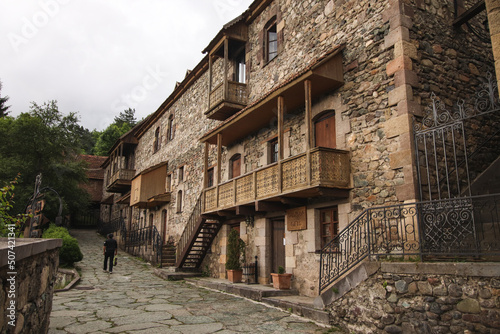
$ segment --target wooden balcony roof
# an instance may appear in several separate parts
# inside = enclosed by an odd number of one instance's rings
[[[343,74],[342,57],[341,52],[345,46],[339,45],[321,57],[316,60],[310,65],[300,72],[292,76],[276,87],[267,94],[231,117],[214,129],[203,136],[200,141],[216,145],[217,141],[217,135],[222,133],[222,145],[226,146],[247,136],[267,126],[276,117],[277,99],[280,95],[284,97],[286,108],[290,110],[297,108],[304,104],[305,96],[304,81],[309,79],[312,83],[312,99],[343,86]]]

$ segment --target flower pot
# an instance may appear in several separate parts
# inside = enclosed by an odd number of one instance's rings
[[[291,278],[292,274],[288,273],[282,274],[271,273],[272,276],[273,286],[276,289],[290,289],[291,285]]]
[[[241,269],[237,270],[229,270],[228,268],[227,272],[227,276],[229,281],[233,283],[240,283],[242,280],[242,271]]]

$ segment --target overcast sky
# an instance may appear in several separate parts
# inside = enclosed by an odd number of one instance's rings
[[[194,68],[203,57],[202,51],[222,27],[226,23],[244,12],[252,1],[247,0],[5,0],[0,0],[0,80],[3,84],[0,96],[9,96],[12,117],[29,110],[30,101],[42,104],[50,100],[57,100],[60,112],[78,112],[81,125],[89,129],[101,130],[108,126],[119,112],[131,107],[136,109],[136,116],[138,120],[155,111],[172,92],[177,81],[182,81],[187,70]]]

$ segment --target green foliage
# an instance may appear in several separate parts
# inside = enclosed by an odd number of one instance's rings
[[[16,237],[20,236],[22,231],[22,227],[24,223],[31,215],[24,214],[10,215],[9,211],[12,209],[14,201],[13,202],[15,185],[17,182],[17,178],[9,184],[1,188],[0,189],[0,237],[8,237],[10,233],[14,233]]]
[[[83,255],[79,247],[78,242],[75,238],[70,235],[67,229],[63,227],[59,227],[53,224],[51,224],[49,228],[43,233],[42,238],[61,238],[63,241],[62,246],[60,250],[59,257],[61,264],[73,265],[73,263],[83,260]]]
[[[33,102],[29,113],[22,113],[15,118],[9,116],[0,118],[0,138],[8,138],[0,141],[0,186],[5,185],[17,175],[21,174],[16,191],[16,202],[12,209],[14,213],[24,213],[26,205],[33,194],[34,183],[37,175],[42,172],[42,187],[50,187],[58,192],[64,203],[63,214],[77,214],[86,209],[90,197],[79,185],[86,182],[86,163],[78,159],[78,155],[82,152],[82,128],[78,124],[78,119],[76,114],[63,115],[58,109],[56,101],[51,101],[40,106]],[[44,213],[50,220],[56,217],[59,207],[59,201],[50,192],[46,196],[47,203]]]
[[[278,274],[284,274],[285,272],[285,268],[283,266],[279,266],[278,269]]]
[[[240,260],[242,252],[245,247],[245,243],[241,240],[239,236],[239,232],[235,229],[231,229],[228,238],[226,250],[227,250],[227,261],[224,267],[228,270],[237,270],[241,269],[241,260]]]
[[[2,97],[0,94],[0,118],[3,117],[7,116],[9,112],[8,111],[10,107],[11,106],[7,106],[6,104],[9,99],[9,97],[7,96]],[[0,91],[2,87],[2,82],[0,80]]]
[[[109,153],[109,151],[120,137],[132,129],[137,123],[134,116],[136,110],[130,108],[122,112],[118,116],[114,118],[114,123],[110,124],[106,129],[99,133],[93,152],[96,155],[107,156]]]
[[[335,294],[339,293],[339,292],[338,288],[334,287],[331,288],[332,292],[337,293]]]

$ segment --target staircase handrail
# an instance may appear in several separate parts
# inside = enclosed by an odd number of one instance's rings
[[[203,204],[203,192],[201,192],[193,209],[191,213],[187,223],[182,233],[176,246],[176,262],[178,262],[180,257],[184,250],[188,245],[190,239],[197,227],[198,218],[201,216]]]
[[[130,247],[138,247],[145,246],[146,251],[149,244],[151,244],[153,249],[154,257],[154,264],[161,264],[162,250],[163,244],[163,240],[156,226],[154,225],[145,227],[132,230],[129,232],[127,245]]]

